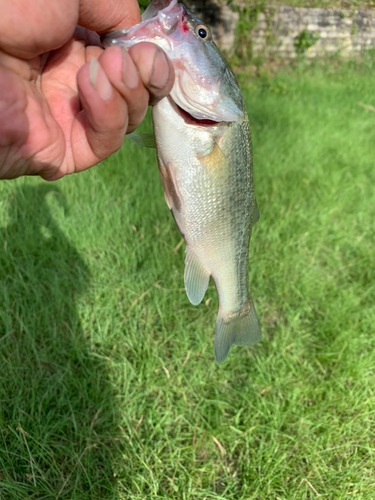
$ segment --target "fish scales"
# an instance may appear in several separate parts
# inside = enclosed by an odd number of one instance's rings
[[[214,280],[219,292],[222,311],[235,312],[248,300],[247,261],[251,226],[249,222],[255,200],[252,185],[252,169],[241,169],[237,156],[249,163],[251,162],[251,145],[248,139],[248,124],[247,119],[240,123],[236,122],[227,127],[226,134],[213,170],[225,170],[225,176],[221,175],[221,182],[211,174],[206,162],[196,157],[196,150],[203,149],[198,138],[192,141],[190,150],[184,146],[176,153],[175,141],[186,139],[185,123],[174,116],[164,101],[154,107],[153,112],[159,163],[167,162],[174,171],[173,177],[176,179],[182,199],[182,208],[178,211],[173,205],[171,208],[177,224],[187,243],[202,262]],[[232,269],[225,269],[227,275],[229,270],[232,275],[236,274],[236,279],[226,280],[221,279],[223,274],[220,270],[223,260],[229,258]],[[164,133],[168,122],[174,134]],[[238,211],[238,204],[243,209]],[[237,139],[232,141],[232,135]],[[163,125],[160,130],[159,123]]]
[[[176,0],[154,0],[144,14],[142,23],[128,30],[104,35],[105,45],[120,43],[128,46],[143,41],[157,42],[167,53],[175,68],[176,80],[170,96],[155,105],[152,112],[159,169],[166,201],[186,242],[185,286],[189,300],[195,305],[202,301],[211,276],[214,281],[219,297],[219,311],[216,325],[215,344],[215,359],[220,363],[225,360],[232,345],[251,345],[260,340],[260,330],[254,306],[249,294],[248,271],[249,245],[252,227],[259,217],[255,200],[250,129],[244,101],[234,74],[213,41],[208,28]]]

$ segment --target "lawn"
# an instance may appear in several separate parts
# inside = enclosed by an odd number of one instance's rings
[[[211,499],[240,500],[375,499],[375,227],[375,109],[375,62],[369,58],[364,62],[307,66],[303,63],[274,75],[241,76],[253,133],[256,191],[261,217],[252,234],[249,282],[263,333],[263,342],[250,348],[234,347],[224,365],[214,363],[213,333],[219,301],[211,285],[201,306],[191,306],[183,289],[184,245],[164,200],[154,151],[138,148],[127,140],[119,153],[91,171],[50,184],[34,178],[0,182],[0,500],[102,500]]]

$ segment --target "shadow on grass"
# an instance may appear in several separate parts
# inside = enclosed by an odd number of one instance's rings
[[[118,423],[114,400],[114,390],[109,381],[108,361],[96,355],[90,333],[83,332],[78,314],[79,298],[88,286],[90,279],[88,270],[79,254],[58,227],[55,216],[63,217],[66,209],[64,199],[57,186],[39,184],[19,186],[10,196],[8,225],[0,233],[0,497],[4,499],[84,499],[89,498],[116,499],[116,486],[113,481],[112,460],[119,451],[114,433]]]

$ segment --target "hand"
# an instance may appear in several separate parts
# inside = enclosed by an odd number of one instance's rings
[[[24,0],[0,1],[0,178],[9,179],[24,175],[38,174],[47,180],[56,180],[68,174],[84,170],[105,159],[121,147],[125,134],[133,131],[143,119],[148,107],[167,95],[172,88],[174,76],[173,67],[162,50],[152,43],[136,44],[128,52],[117,46],[102,50],[98,34],[111,30],[126,28],[141,21],[137,0]]]

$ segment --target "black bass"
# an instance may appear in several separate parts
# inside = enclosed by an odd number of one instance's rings
[[[226,358],[232,345],[252,345],[262,339],[254,305],[248,291],[248,266],[249,246],[252,227],[259,217],[254,192],[251,139],[248,118],[242,94],[233,72],[213,41],[209,28],[175,0],[153,0],[144,13],[141,23],[129,29],[106,34],[102,39],[105,46],[116,44],[130,45],[144,41],[152,42],[164,49],[174,66],[176,79],[171,94],[154,106],[152,113],[159,168],[167,204],[187,245],[184,278],[187,295],[192,304],[197,305],[203,300],[211,275],[217,290],[220,303],[215,336],[215,358],[221,364]]]

